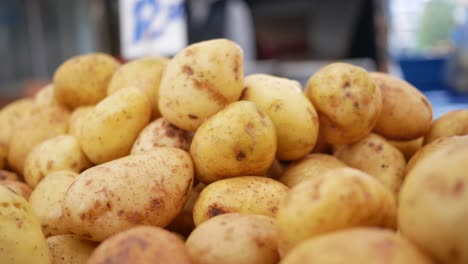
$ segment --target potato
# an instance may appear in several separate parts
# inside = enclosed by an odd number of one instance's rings
[[[161,80],[164,71],[169,60],[165,58],[144,58],[142,59],[135,60],[121,66],[114,74],[107,88],[107,94],[109,95],[123,88],[136,87],[142,90],[148,97],[152,110],[152,116],[156,117],[160,116],[158,104],[158,93]]]
[[[359,226],[395,227],[396,217],[396,199],[392,193],[374,178],[356,169],[348,168],[337,168],[329,171],[321,175],[300,183],[291,189],[285,200],[280,204],[277,215],[277,224],[279,232],[281,252],[286,252],[306,239],[332,231]]]
[[[58,102],[72,109],[80,106],[96,104],[106,96],[107,86],[112,76],[119,66],[118,61],[108,55],[101,53],[90,53],[92,54],[83,55],[70,58],[58,67],[54,74],[53,81],[55,97]]]
[[[43,141],[64,133],[67,131],[69,116],[69,112],[65,108],[56,106],[49,106],[38,109],[28,118],[24,119],[21,123],[16,126],[15,133],[12,137],[8,157],[8,163],[13,170],[21,174],[23,173],[24,164],[28,154],[34,147]]]
[[[265,263],[263,264],[277,263],[279,259],[277,248],[277,233],[274,219],[261,215],[247,215],[235,213],[230,213],[214,217],[203,223],[192,232],[186,241],[186,245],[192,260],[192,264],[216,264],[220,263],[227,264],[237,264],[239,263],[248,264]]]
[[[317,114],[314,107],[302,92],[299,82],[264,74],[254,74],[245,78],[244,83],[245,88],[241,99],[254,102],[258,108],[270,118],[275,126],[277,137],[277,158],[280,160],[295,160],[303,157],[312,151],[316,143],[318,135],[319,125]]]
[[[0,180],[0,185],[7,187],[12,190],[16,193],[21,196],[26,200],[28,200],[32,191],[32,189],[26,184],[22,182],[14,180],[2,180],[1,182]]]
[[[17,174],[13,172],[5,170],[0,170],[0,181],[5,180],[18,181],[19,179]]]
[[[163,118],[158,118],[160,119],[155,120],[146,126],[140,133],[134,143],[131,150],[131,154],[137,154],[142,153],[153,150],[159,147],[173,147],[182,149],[188,151],[190,146],[191,139],[188,133],[185,131],[176,127],[169,122]]]
[[[54,90],[54,85],[51,83],[42,88],[34,97],[33,107],[36,108],[40,108],[50,106],[61,106],[59,102],[56,100]]]
[[[194,176],[193,165],[189,155],[185,151],[174,148],[160,148],[152,152],[133,155],[122,158],[93,167],[80,174],[66,192],[63,204],[64,216],[64,221],[72,233],[82,236],[94,241],[102,241],[112,235],[136,225],[144,225],[167,226],[178,214],[182,209],[191,190]]]
[[[283,164],[279,161],[275,159],[272,164],[268,170],[266,175],[271,178],[274,179],[278,180],[282,175],[285,170],[286,169],[284,164]]]
[[[280,262],[283,264],[298,264],[311,263],[330,264],[337,263],[360,264],[368,263],[377,264],[400,264],[404,263],[413,264],[432,264],[432,260],[419,251],[417,248],[404,238],[388,230],[372,228],[353,228],[353,229],[338,231],[308,240],[295,248]]]
[[[452,264],[463,263],[468,263],[468,215],[468,194],[466,186],[468,186],[467,162],[468,152],[468,142],[466,141],[444,146],[418,162],[408,175],[402,187],[399,197],[398,224],[400,232],[423,250],[435,258],[440,263],[448,263]]]
[[[78,137],[79,133],[79,129],[80,130],[83,122],[84,124],[87,120],[87,114],[93,110],[94,106],[83,106],[77,108],[72,112],[70,116],[69,123],[68,134]]]
[[[264,177],[244,176],[217,181],[209,185],[202,191],[193,208],[193,219],[196,226],[211,218],[221,214],[233,213],[258,214],[275,217],[280,203],[286,196],[289,189],[279,182],[269,178]]]
[[[243,88],[243,57],[241,48],[235,43],[226,39],[214,39],[216,40],[205,41],[191,45],[177,54],[168,64],[161,80],[159,92],[159,108],[163,117],[176,126],[185,130],[194,131],[208,118],[229,104],[239,99]]]
[[[342,162],[336,158],[330,155],[317,153],[309,155],[289,165],[283,174],[279,179],[280,182],[291,188],[306,180],[317,177],[325,173],[329,170],[337,168],[342,168],[347,166]]]
[[[39,183],[31,194],[29,201],[41,224],[43,232],[46,237],[55,235],[68,234],[68,227],[64,224],[62,216],[63,215],[62,204],[67,190],[74,180],[78,175],[77,173],[70,171],[58,171],[50,174]]]
[[[74,235],[58,235],[47,238],[47,243],[50,251],[53,264],[86,264],[88,259],[97,245],[93,242],[86,240]]]
[[[319,127],[319,133],[318,135],[316,144],[311,152],[312,153],[320,153],[329,154],[333,153],[332,150],[332,145],[326,142],[323,129],[320,129]]]
[[[33,188],[47,175],[54,172],[62,170],[67,170],[79,173],[80,172],[85,169],[91,167],[91,164],[81,150],[78,140],[73,135],[60,135],[44,141],[33,148],[27,157],[24,166],[24,180]]]
[[[6,187],[0,185],[0,263],[17,264],[29,263],[46,264],[50,264],[50,259],[47,244],[38,221],[31,207],[25,199]]]
[[[369,74],[381,91],[383,101],[381,114],[374,129],[375,132],[389,139],[400,140],[406,140],[415,139],[423,136],[430,129],[432,118],[432,106],[425,96],[417,89],[406,81],[399,79],[388,74],[376,72]]]
[[[83,151],[92,163],[99,164],[119,158],[128,155],[135,140],[142,129],[146,126],[149,121],[151,112],[149,102],[145,95],[138,88],[122,89],[111,95],[95,106],[94,109],[87,114],[78,134],[78,138]]]
[[[24,98],[12,102],[4,107],[0,110],[0,149],[3,153],[4,151],[8,152],[11,141],[13,136],[15,132],[16,126],[31,115],[31,110],[33,106],[33,100],[29,98]]]
[[[416,139],[410,140],[401,141],[399,140],[386,140],[395,147],[400,150],[400,151],[404,156],[406,161],[409,161],[414,154],[422,147],[423,143],[423,138],[421,137]]]
[[[195,165],[197,177],[201,182],[209,183],[226,178],[249,175],[254,176],[259,176],[264,175],[273,162],[276,154],[276,135],[274,126],[269,118],[256,108],[254,103],[246,101],[239,101],[228,106],[213,116],[200,126],[195,134],[191,145],[190,152]]]
[[[424,144],[428,144],[441,137],[456,136],[468,135],[468,110],[455,110],[447,113],[435,120],[432,124],[429,130],[424,137]]]
[[[382,137],[375,134],[369,134],[369,135],[357,142],[350,145],[344,146],[338,149],[335,156],[351,167],[361,170],[376,178],[394,193],[398,193],[400,187],[405,175],[405,170],[406,162],[402,153],[395,147],[388,142]]]
[[[382,99],[380,90],[374,83],[369,75],[364,69],[345,63],[333,63],[321,69],[312,76],[308,81],[305,93],[319,112],[320,125],[326,142],[333,144],[349,144],[357,141],[365,136],[374,128],[380,113],[382,106]]]
[[[87,263],[89,264],[108,263],[119,263],[124,264],[143,263],[190,264],[190,258],[183,242],[175,235],[161,228],[146,226],[139,226],[117,234],[102,242],[99,246],[93,253]]]

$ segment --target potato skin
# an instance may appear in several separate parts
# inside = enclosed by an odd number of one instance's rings
[[[80,144],[84,152],[91,162],[95,164],[99,164],[119,158],[128,155],[135,140],[142,129],[146,126],[150,119],[150,107],[146,95],[137,88],[129,88],[120,90],[101,101],[86,116],[86,120],[82,124],[78,136]]]
[[[182,209],[192,188],[194,174],[192,162],[189,155],[185,151],[174,148],[160,148],[154,151],[143,154],[138,154],[125,157],[93,167],[80,174],[66,192],[63,204],[64,216],[64,221],[72,233],[82,236],[94,241],[101,241],[121,231],[137,225],[144,225],[167,226],[177,215]]]
[[[319,113],[320,125],[326,142],[333,144],[349,144],[357,141],[369,133],[374,127],[380,114],[382,106],[382,99],[380,89],[375,85],[370,76],[364,69],[345,63],[332,63],[316,72],[308,81],[305,93]]]
[[[108,55],[101,53],[93,53],[74,57],[67,60],[57,68],[53,78],[55,97],[58,102],[72,109],[80,106],[96,104],[106,96],[107,86],[112,76],[119,66],[118,61]]]
[[[437,119],[432,123],[431,127],[424,137],[424,144],[428,144],[441,137],[456,136],[462,136],[468,134],[468,110],[455,110],[447,113]]]
[[[195,225],[197,226],[211,218],[221,214],[230,213],[234,213],[257,214],[275,217],[280,203],[286,196],[289,188],[277,181],[269,178],[252,176],[243,176],[217,181],[207,186],[200,194],[193,208],[193,217]]]
[[[382,107],[382,111],[374,129],[375,132],[389,139],[400,140],[406,140],[415,139],[424,135],[430,129],[432,118],[432,107],[430,103],[424,95],[412,85],[405,81],[384,73],[373,72],[370,75],[376,84],[381,89],[383,102]]]
[[[1,182],[0,180],[0,185],[7,187],[12,190],[16,193],[21,196],[26,200],[28,200],[31,194],[32,190],[28,185],[22,182],[14,180],[2,180]]]
[[[370,228],[353,228],[346,230],[338,231],[311,239],[306,241],[295,248],[281,261],[281,264],[292,264],[315,263],[327,264],[336,263],[363,264],[361,263],[384,264],[399,264],[403,263],[420,264],[430,264],[434,262],[422,253],[413,245],[403,237],[396,234],[389,230]]]
[[[0,170],[0,181],[5,180],[18,181],[19,179],[17,174],[13,172],[5,170]]]
[[[400,151],[404,156],[407,162],[408,161],[409,161],[418,150],[422,147],[423,143],[423,138],[421,137],[416,139],[410,140],[401,141],[399,140],[387,140],[387,141],[398,149],[400,150]]]
[[[87,263],[92,264],[117,263],[125,264],[136,263],[156,263],[179,264],[191,264],[189,255],[182,240],[175,235],[159,227],[145,226],[139,227],[135,227],[117,234],[103,241],[93,253]]]
[[[70,116],[69,122],[68,133],[69,134],[78,137],[82,124],[83,123],[87,121],[86,115],[93,110],[94,106],[82,106],[74,109]]]
[[[300,84],[295,81],[264,74],[254,74],[246,77],[244,81],[244,89],[241,100],[245,100],[254,102],[258,108],[270,118],[275,126],[277,137],[277,158],[280,160],[295,160],[303,157],[312,151],[316,143],[319,129],[319,125],[317,113],[314,107],[302,92],[297,91],[297,88],[302,91]]]
[[[58,235],[56,236],[48,237],[46,241],[48,245],[51,256],[52,262],[50,263],[57,264],[86,264],[88,259],[97,245],[96,243],[86,240],[74,235]]]
[[[29,98],[23,98],[12,102],[3,107],[0,111],[0,127],[3,129],[0,129],[0,148],[1,148],[8,152],[11,141],[17,126],[25,119],[31,115],[31,110],[33,106],[33,100]]]
[[[162,116],[179,128],[190,131],[195,131],[204,121],[227,105],[238,100],[241,94],[243,86],[243,57],[241,48],[235,43],[226,39],[217,39],[201,42],[191,45],[180,52],[169,62],[162,78],[159,93],[159,108]]]
[[[36,108],[40,108],[50,106],[61,106],[61,104],[56,100],[55,96],[54,85],[50,83],[37,92],[38,93],[34,96],[33,107]]]
[[[273,162],[275,157],[276,149],[276,135],[274,127],[270,119],[259,110],[257,108],[254,103],[246,101],[239,101],[228,106],[213,116],[200,126],[194,136],[190,149],[190,153],[195,165],[197,177],[201,182],[210,183],[221,179],[248,175],[255,176],[260,176],[264,175]]]
[[[277,242],[278,238],[274,219],[261,215],[253,215],[233,213],[228,213],[214,217],[203,223],[194,230],[187,239],[186,244],[188,250],[193,264],[216,264],[214,263],[235,264],[242,263],[246,264],[265,263],[263,264],[277,263],[279,259],[277,248]]]
[[[374,178],[361,171],[350,168],[339,168],[327,172],[304,182],[291,189],[285,200],[281,203],[276,217],[280,240],[280,247],[282,252],[286,252],[299,243],[312,237],[336,230],[359,226],[395,227],[396,217],[396,199],[392,193]]]

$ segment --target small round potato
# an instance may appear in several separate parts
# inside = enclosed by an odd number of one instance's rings
[[[28,118],[31,114],[31,110],[33,106],[33,100],[29,98],[25,98],[14,101],[3,107],[0,111],[0,148],[4,149],[8,152],[11,141],[16,129],[16,126],[20,124],[24,119]]]
[[[118,61],[108,55],[101,53],[94,53],[83,55],[70,58],[57,68],[53,81],[56,101],[72,109],[80,106],[96,104],[106,96],[107,86],[112,76],[119,66]]]
[[[5,170],[0,170],[0,181],[5,180],[18,181],[19,179],[17,174],[13,172]]]
[[[342,263],[353,264],[362,264],[366,263],[379,264],[433,264],[433,261],[422,253],[413,245],[403,237],[398,235],[391,231],[373,228],[353,228],[353,229],[338,231],[311,239],[306,241],[295,248],[281,261],[281,264],[300,264],[309,263],[332,264]]]
[[[406,140],[415,139],[423,136],[430,129],[432,118],[432,107],[430,103],[424,95],[412,85],[405,81],[384,73],[374,73],[369,74],[381,91],[383,100],[382,111],[374,129],[375,132],[389,139],[400,140]]]
[[[291,188],[309,179],[317,177],[325,173],[329,170],[337,168],[341,168],[346,167],[346,164],[331,155],[323,154],[315,153],[317,154],[312,154],[305,157],[304,158],[289,165],[283,174],[279,181]]]
[[[277,233],[274,219],[266,216],[230,213],[214,217],[203,223],[192,232],[186,241],[186,245],[192,260],[192,264],[237,264],[241,263],[246,264],[258,264],[256,263],[270,264],[277,263],[279,259],[277,244]]]
[[[232,213],[258,214],[275,217],[280,203],[287,195],[289,188],[277,181],[266,177],[244,176],[217,181],[209,185],[202,191],[195,204],[193,210],[193,218],[196,226],[211,218],[221,214]]]
[[[191,45],[178,53],[168,64],[162,78],[159,93],[159,108],[163,117],[176,126],[185,130],[194,131],[208,118],[229,104],[238,100],[241,94],[243,87],[243,57],[241,48],[235,43],[226,39],[217,39],[201,42]]]
[[[319,112],[320,126],[323,132],[326,142],[333,144],[349,144],[357,141],[366,135],[374,128],[382,108],[382,103],[381,92],[364,69],[345,63],[333,63],[321,69],[308,80],[307,87],[305,93]]]
[[[191,145],[190,152],[195,165],[197,177],[201,182],[209,183],[226,178],[249,175],[254,176],[264,176],[275,159],[276,149],[276,135],[274,126],[271,120],[259,110],[257,108],[254,103],[246,101],[239,101],[228,106],[213,116],[200,126],[195,134]]]
[[[421,137],[416,139],[410,140],[400,141],[402,140],[386,140],[395,147],[400,150],[400,151],[404,156],[406,161],[409,161],[414,154],[422,147],[423,143],[423,138]]]
[[[70,116],[69,123],[68,134],[78,137],[82,124],[83,123],[87,121],[87,114],[93,110],[94,106],[81,106],[83,107],[78,107],[74,109]]]
[[[173,234],[161,228],[149,226],[135,227],[117,234],[102,242],[92,254],[87,263],[92,264],[117,263],[123,264],[144,263],[185,264],[191,264],[191,260],[183,241]]]
[[[32,190],[28,185],[22,182],[14,180],[2,180],[1,182],[0,180],[0,185],[7,187],[12,190],[16,193],[23,197],[24,199],[28,200],[31,194]]]
[[[424,144],[428,144],[441,137],[455,136],[459,136],[468,135],[468,110],[455,110],[447,113],[437,119],[432,123],[431,127],[424,137]]]
[[[97,247],[96,243],[89,241],[74,235],[58,235],[47,238],[47,242],[53,264],[86,264],[89,258],[93,251]]]

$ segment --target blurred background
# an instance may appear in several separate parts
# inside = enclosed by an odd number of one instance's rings
[[[303,84],[321,66],[334,61],[345,61],[361,66],[371,71],[382,71],[389,72],[407,80],[425,93],[434,105],[435,117],[451,109],[468,108],[468,0],[248,0],[20,0],[1,0],[0,8],[0,105],[22,96],[32,94],[50,81],[56,68],[66,59],[75,55],[99,51],[111,54],[123,62],[145,56],[172,56],[185,46],[195,42],[215,38],[229,38],[240,44],[244,50],[246,74],[257,72],[269,73],[296,79]]]

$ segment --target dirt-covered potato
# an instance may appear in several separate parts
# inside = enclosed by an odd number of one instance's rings
[[[32,191],[31,187],[24,183],[16,180],[2,180],[1,182],[0,180],[0,185],[7,187],[12,190],[16,193],[23,197],[26,200],[28,200],[30,196]]]
[[[22,197],[6,187],[0,185],[0,204],[1,210],[0,219],[0,263],[17,264],[33,263],[42,264],[51,264],[47,244],[38,221],[29,203]]]
[[[257,108],[254,103],[246,101],[239,101],[228,106],[213,116],[200,126],[194,136],[190,149],[190,153],[195,165],[197,178],[202,182],[209,183],[226,178],[249,175],[254,176],[260,176],[265,175],[268,169],[274,161],[276,152],[276,135],[274,126],[270,119]]]
[[[71,232],[95,241],[101,241],[121,231],[137,225],[144,225],[167,226],[178,214],[182,209],[192,188],[194,173],[193,165],[188,153],[182,150],[174,148],[160,148],[152,152],[128,156],[93,167],[80,174],[66,192],[63,204],[64,220]]]
[[[82,124],[83,123],[87,121],[86,115],[93,110],[94,106],[82,106],[74,109],[70,116],[69,122],[68,133],[69,134],[78,137],[80,128],[81,128]]]
[[[246,264],[254,264],[258,263],[269,264],[277,263],[279,259],[277,247],[278,243],[277,232],[274,219],[263,215],[255,215],[232,213],[228,213],[214,217],[203,223],[194,230],[187,239],[186,244],[188,250],[193,264],[237,264],[241,263]]]
[[[280,160],[295,160],[303,157],[312,151],[316,143],[319,129],[319,123],[317,113],[314,107],[303,93],[300,84],[296,81],[264,74],[253,74],[245,78],[244,83],[244,90],[242,94],[241,100],[247,100],[255,103],[257,107],[271,119],[275,127],[277,136],[277,158]]]
[[[400,150],[400,151],[404,156],[407,162],[408,161],[409,161],[416,152],[422,147],[423,143],[423,138],[421,137],[416,139],[410,140],[387,140],[387,141],[398,149]]]
[[[0,111],[0,150],[8,152],[11,141],[16,129],[16,126],[20,124],[24,119],[28,118],[31,114],[31,110],[33,106],[33,100],[29,98],[25,98],[14,101],[7,105],[3,107]]]
[[[294,248],[281,262],[283,264],[300,264],[309,263],[332,264],[342,263],[353,264],[362,264],[366,263],[379,264],[430,264],[434,263],[433,261],[417,249],[416,247],[403,237],[398,235],[391,231],[382,229],[368,228],[352,228],[354,229],[344,230],[334,232],[308,240]]]
[[[188,132],[176,127],[169,122],[165,118],[160,118],[155,120],[146,126],[140,133],[134,143],[131,150],[131,154],[137,154],[142,153],[153,150],[159,147],[173,147],[182,149],[188,151],[190,147],[191,138]]]
[[[403,184],[399,197],[398,224],[400,232],[423,250],[434,257],[440,263],[446,263],[455,264],[468,263],[468,189],[468,141],[450,145],[445,145],[418,162],[410,172]]]
[[[333,63],[321,69],[312,76],[308,81],[305,93],[312,102],[319,113],[320,124],[320,128],[323,132],[326,142],[333,144],[350,144],[362,138],[366,135],[374,128],[382,108],[382,99],[380,89],[375,85],[370,76],[365,70],[359,67],[344,63]]]
[[[280,247],[282,252],[286,252],[296,245],[309,238],[329,232],[359,226],[395,227],[396,217],[396,200],[393,194],[376,179],[359,170],[350,168],[337,168],[303,182],[292,188],[278,210],[277,221],[280,239]]]
[[[211,218],[221,214],[230,213],[234,213],[257,214],[275,217],[280,203],[287,195],[289,188],[277,181],[266,177],[248,176],[242,176],[218,181],[208,185],[201,193],[196,202],[193,209],[193,217],[195,225],[197,226]]]
[[[132,61],[123,65],[116,71],[111,80],[107,89],[107,94],[109,95],[123,88],[135,87],[140,89],[147,95],[151,105],[152,111],[152,116],[156,117],[160,116],[158,104],[158,93],[161,80],[164,70],[169,60],[165,58],[156,58],[145,58]]]
[[[183,241],[173,234],[161,228],[148,226],[135,227],[117,234],[102,242],[92,254],[87,263],[92,264],[117,263],[123,264],[144,263],[186,264],[191,264],[189,255]]]
[[[72,109],[80,106],[96,104],[106,96],[107,88],[109,82],[112,76],[119,66],[119,62],[110,56],[102,53],[94,53],[73,57],[67,60],[57,68],[53,78],[54,92],[55,97],[58,102]]]
[[[52,261],[51,264],[86,264],[90,256],[97,245],[96,243],[79,237],[75,235],[58,235],[56,236],[48,237],[46,241],[48,245]]]
[[[39,183],[31,194],[29,201],[33,209],[41,224],[43,232],[46,237],[56,235],[67,234],[68,230],[67,226],[64,222],[62,216],[63,215],[62,204],[67,190],[78,175],[77,173],[70,171],[59,171],[54,173],[50,174]]]
[[[375,134],[369,134],[369,135],[357,142],[350,145],[346,145],[341,147],[335,152],[335,156],[349,166],[363,171],[376,178],[394,193],[398,193],[400,187],[405,175],[405,170],[406,162],[402,153],[395,147],[388,142],[382,137]]]
[[[380,89],[382,94],[382,111],[374,129],[375,132],[389,139],[404,140],[416,139],[424,135],[430,128],[432,119],[432,106],[425,96],[417,89],[407,82],[385,73],[374,73],[369,74]]]
[[[5,170],[0,170],[0,181],[5,180],[7,180],[18,181],[19,179],[17,174],[13,172]]]
[[[44,141],[33,148],[27,157],[24,166],[24,180],[33,188],[46,176],[51,173],[62,170],[67,170],[79,173],[80,172],[85,169],[91,167],[91,164],[81,150],[78,140],[73,135],[60,135]]]
[[[162,78],[159,91],[159,109],[163,117],[176,126],[185,130],[194,131],[208,118],[220,110],[227,105],[239,99],[243,88],[243,57],[241,48],[235,43],[226,39],[217,39],[201,42],[191,45],[178,53],[168,64]]]
[[[319,176],[332,169],[346,167],[346,164],[331,155],[315,153],[307,156],[302,159],[290,164],[279,179],[280,182],[291,188],[306,180]]]
[[[468,110],[455,110],[447,113],[435,120],[432,124],[429,130],[424,137],[424,144],[428,144],[441,137],[457,136],[468,135]]]
[[[151,112],[149,102],[145,94],[137,88],[128,88],[117,91],[97,104],[94,109],[86,114],[85,119],[81,124],[78,135],[79,142],[84,152],[91,162],[95,164],[99,164],[119,158],[128,155],[136,138],[142,129],[146,126],[150,119]]]

